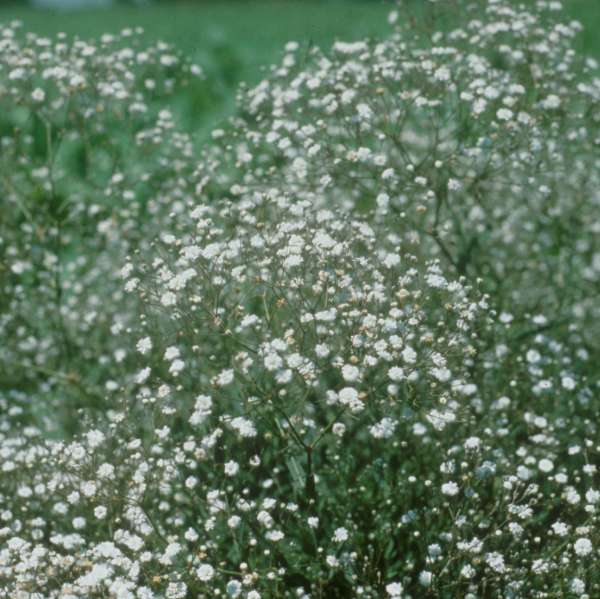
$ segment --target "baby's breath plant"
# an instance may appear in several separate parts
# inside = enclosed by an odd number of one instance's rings
[[[182,175],[192,155],[192,142],[188,133],[175,131],[172,113],[162,106],[175,86],[202,74],[163,43],[146,47],[140,44],[138,32],[126,29],[118,35],[105,35],[95,43],[61,37],[50,39],[22,32],[18,24],[2,27],[0,41],[0,161],[3,210],[0,219],[0,249],[2,273],[0,330],[3,338],[1,367],[3,386],[23,391],[38,390],[46,397],[39,407],[41,416],[51,409],[65,412],[65,426],[73,427],[75,408],[103,402],[101,385],[111,367],[114,377],[128,352],[114,343],[116,334],[135,313],[135,308],[124,302],[117,265],[177,208],[177,195],[183,193]]]
[[[418,599],[590,599],[600,595],[599,528],[598,352],[595,295],[599,277],[597,156],[600,87],[595,63],[574,51],[579,23],[560,23],[560,2],[428,2],[429,18],[410,20],[403,8],[391,14],[388,38],[335,44],[329,52],[287,44],[283,61],[256,88],[240,90],[238,114],[200,150],[178,123],[169,92],[199,72],[163,45],[140,48],[129,30],[94,43],[38,38],[11,26],[0,29],[1,178],[4,209],[0,215],[1,292],[0,409],[0,595],[18,599],[182,599],[224,597],[247,599]]]
[[[106,433],[91,433],[66,447],[61,441],[44,447],[45,472],[36,464],[32,476],[46,491],[28,505],[36,514],[54,510],[57,496],[68,498],[60,516],[44,524],[63,551],[77,547],[78,557],[52,578],[57,591],[102,592],[127,573],[131,584],[146,586],[170,597],[169,586],[178,585],[203,598],[239,585],[266,596],[289,596],[296,587],[320,597],[341,596],[359,584],[369,589],[367,596],[379,596],[387,579],[405,575],[403,542],[390,542],[389,533],[407,505],[391,499],[403,490],[403,453],[415,449],[394,439],[407,437],[418,417],[427,430],[440,431],[463,417],[465,398],[474,391],[468,370],[474,359],[477,324],[486,320],[487,302],[459,281],[447,281],[435,262],[419,270],[413,256],[402,250],[397,236],[358,220],[335,217],[334,213],[281,197],[258,196],[252,201],[197,206],[190,215],[195,228],[181,227],[182,235],[161,236],[150,256],[142,255],[124,268],[125,288],[138,293],[147,307],[136,335],[141,368],[133,377]],[[102,567],[95,559],[98,543],[123,545],[144,560],[144,569],[120,565],[119,548]],[[28,569],[19,580],[17,588],[48,589],[51,581],[34,577]],[[73,523],[98,509],[106,508],[89,523],[91,536],[73,531]],[[98,576],[80,573],[86,562],[94,563]],[[107,480],[98,479],[98,471],[110,471]],[[18,545],[17,554],[31,548]],[[90,434],[97,446],[89,447]]]
[[[482,277],[499,310],[506,305],[521,319],[524,311],[552,311],[554,323],[574,318],[594,323],[599,261],[597,155],[600,92],[596,61],[574,51],[579,22],[561,23],[558,2],[462,2],[458,11],[450,1],[433,4],[432,12],[446,28],[424,27],[407,18],[406,6],[390,15],[395,31],[386,39],[334,44],[328,53],[316,48],[307,51],[294,41],[287,45],[284,60],[257,87],[239,93],[240,113],[222,130],[214,132],[217,144],[207,148],[207,157],[199,173],[207,194],[239,197],[276,186],[318,205],[359,212],[375,207],[378,217],[403,236],[418,236],[425,261],[437,255],[443,267],[458,276]]]

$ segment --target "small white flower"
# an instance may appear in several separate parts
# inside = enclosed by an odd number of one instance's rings
[[[578,578],[573,578],[570,584],[570,588],[571,592],[576,593],[574,594],[580,595],[584,594],[586,589],[584,581]]]
[[[404,590],[402,584],[398,582],[393,582],[386,585],[386,591],[389,596],[394,599],[400,599]]]
[[[584,557],[589,555],[593,552],[593,547],[591,541],[587,538],[581,536],[574,544],[574,550],[577,556]]]
[[[445,483],[441,486],[441,490],[444,495],[451,496],[455,496],[457,495],[459,491],[459,487],[458,486],[455,482],[451,481],[447,483]]]
[[[166,349],[166,350],[164,354],[164,359],[168,361],[174,360],[180,356],[180,350],[175,346],[171,346]]]
[[[417,359],[417,354],[414,349],[409,346],[406,346],[402,352],[402,357],[404,361],[408,364],[412,364],[416,363]]]
[[[513,118],[513,113],[510,109],[506,108],[502,108],[497,111],[496,115],[499,121],[508,121]]]
[[[230,580],[226,586],[226,590],[227,596],[233,599],[237,598],[241,595],[242,589],[242,585],[239,581],[235,580]]]
[[[39,88],[35,88],[37,89],[34,89],[31,95],[32,99],[36,102],[43,102],[45,99],[46,95],[43,89]]]
[[[340,403],[349,407],[352,412],[358,412],[363,410],[364,406],[360,399],[357,390],[351,387],[346,387],[339,391],[338,395]]]
[[[333,434],[339,437],[343,436],[346,430],[346,426],[342,423],[336,422],[337,423],[333,424],[332,429]]]
[[[196,570],[196,574],[199,580],[203,582],[207,582],[211,580],[214,576],[214,569],[211,565],[207,564],[201,564]]]
[[[217,378],[217,384],[220,386],[225,386],[233,382],[234,378],[234,371],[231,369],[226,369],[219,374]]]
[[[147,354],[152,348],[152,342],[150,337],[144,337],[137,342],[136,348],[139,353],[143,355]]]
[[[240,468],[238,463],[232,460],[225,463],[224,468],[225,474],[228,476],[234,476],[238,473],[239,469]]]
[[[333,541],[336,542],[340,543],[345,541],[349,539],[349,534],[347,529],[343,527],[338,527],[334,532]]]
[[[354,382],[360,379],[360,372],[358,368],[352,365],[347,364],[342,367],[342,376],[346,382]]]
[[[151,369],[150,367],[146,367],[138,372],[136,376],[136,382],[137,384],[141,384],[145,382],[149,377],[151,373]]]
[[[395,382],[399,382],[405,379],[405,375],[403,370],[401,367],[395,366],[388,370],[388,376],[391,380]]]
[[[171,364],[169,368],[169,372],[175,376],[177,376],[185,367],[185,363],[183,360],[177,359],[176,358]]]
[[[500,573],[505,572],[506,568],[503,555],[497,552],[487,553],[485,558],[487,563],[490,568],[496,572]]]

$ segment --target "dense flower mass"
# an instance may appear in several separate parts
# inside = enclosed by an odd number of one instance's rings
[[[554,23],[551,19],[556,6],[551,2],[538,2],[539,15],[519,3],[487,2],[483,13],[480,3],[466,4],[455,28],[419,35],[399,12],[393,15],[398,30],[387,39],[349,44],[337,42],[328,55],[315,48],[307,58],[297,43],[289,43],[282,64],[258,86],[239,95],[244,112],[232,121],[227,133],[215,132],[217,145],[207,148],[207,157],[200,169],[203,186],[211,193],[239,197],[278,185],[301,199],[341,210],[372,210],[394,230],[419,237],[423,254],[437,256],[456,273],[482,277],[497,302],[519,312],[542,308],[569,318],[596,322],[596,282],[600,273],[600,249],[598,245],[598,160],[600,83],[595,60],[582,58],[573,48],[573,39],[581,27],[579,23]],[[575,227],[578,235],[570,236],[570,227]]]
[[[176,130],[173,115],[164,105],[173,88],[191,77],[201,77],[201,70],[176,56],[166,43],[144,48],[135,31],[125,30],[119,35],[105,35],[98,42],[68,41],[61,36],[54,40],[23,33],[16,23],[0,31],[0,125],[2,129],[0,160],[3,209],[0,218],[0,255],[4,268],[0,285],[0,333],[5,341],[0,349],[0,373],[11,388],[45,397],[35,410],[41,415],[57,410],[66,414],[63,420],[52,419],[57,427],[73,429],[72,412],[83,404],[102,401],[103,380],[117,375],[129,352],[121,346],[118,334],[136,314],[135,306],[123,302],[124,294],[117,271],[128,253],[147,243],[146,237],[160,230],[179,208],[175,197],[184,191],[183,177],[193,155],[190,134]]]
[[[283,60],[256,88],[240,90],[238,113],[199,148],[170,105],[170,92],[203,75],[164,43],[146,47],[131,30],[90,42],[24,34],[16,23],[0,28],[0,185],[3,205],[0,220],[0,595],[18,599],[180,599],[226,597],[245,599],[592,598],[600,595],[600,577],[593,567],[600,544],[597,296],[600,273],[598,163],[600,81],[596,63],[575,51],[579,23],[559,23],[560,2],[486,0],[447,14],[444,3],[431,3],[425,32],[401,10],[391,14],[387,39],[335,43],[329,51],[311,50],[303,58],[296,43],[288,43]]]

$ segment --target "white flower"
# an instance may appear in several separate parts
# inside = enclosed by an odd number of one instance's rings
[[[476,573],[476,570],[469,563],[461,568],[460,575],[461,577],[466,579],[470,579],[474,577]]]
[[[373,437],[378,439],[389,438],[393,436],[395,429],[397,425],[397,421],[387,417],[384,417],[381,421],[370,427],[370,433]]]
[[[226,586],[226,590],[227,596],[233,599],[237,598],[241,595],[242,589],[242,585],[239,581],[235,580],[230,580]]]
[[[137,351],[143,355],[147,354],[152,348],[152,342],[150,337],[144,337],[138,341],[136,347]]]
[[[402,368],[397,366],[394,366],[388,370],[388,376],[392,381],[397,382],[403,381],[405,377],[404,372]]]
[[[234,461],[228,461],[224,466],[224,470],[226,475],[229,476],[234,476],[238,472],[240,467],[238,463]]]
[[[505,572],[506,568],[503,555],[497,552],[492,552],[485,555],[486,562],[490,568],[499,573]]]
[[[266,539],[275,542],[282,540],[285,536],[283,532],[279,530],[271,530],[266,533],[265,536]]]
[[[386,585],[386,591],[389,596],[394,599],[400,599],[402,595],[403,591],[403,587],[401,583],[397,582],[393,582]]]
[[[574,544],[574,550],[576,554],[581,557],[585,557],[592,553],[593,547],[591,541],[587,538],[581,536]]]
[[[510,109],[506,108],[502,108],[497,111],[496,115],[498,119],[499,120],[503,121],[507,121],[511,119],[513,117],[513,113]]]
[[[552,94],[547,97],[541,102],[543,108],[548,109],[556,109],[560,107],[561,103],[560,97],[556,95]]]
[[[544,458],[538,462],[538,467],[542,472],[547,473],[551,472],[554,468],[554,464],[550,459]]]
[[[357,381],[360,377],[360,372],[358,368],[352,365],[347,364],[342,367],[342,376],[346,382],[353,382]]]
[[[337,423],[333,424],[332,429],[333,434],[339,437],[343,436],[346,430],[346,426],[342,423],[336,422]]]
[[[342,54],[353,54],[364,51],[368,49],[368,47],[366,43],[362,41],[352,42],[347,42],[337,41],[333,46],[333,50]]]
[[[413,364],[416,362],[417,358],[417,354],[413,348],[409,346],[406,346],[402,352],[402,357],[405,362],[409,364]]]
[[[585,591],[586,587],[585,586],[585,582],[582,580],[578,578],[574,578],[571,580],[570,587],[570,591],[578,595],[582,595]]]
[[[479,449],[481,445],[481,441],[480,437],[472,436],[468,438],[465,441],[464,445],[465,449],[474,451],[475,450]]]
[[[175,294],[170,291],[166,291],[161,297],[161,304],[165,307],[167,307],[175,305],[177,300]]]
[[[149,377],[151,373],[151,369],[150,367],[146,367],[138,372],[136,376],[136,383],[141,384],[145,382]]]
[[[196,570],[196,574],[199,580],[203,582],[207,582],[211,580],[214,576],[214,569],[211,565],[207,564],[201,564]]]
[[[272,371],[280,369],[283,365],[283,361],[281,357],[277,354],[273,352],[269,352],[264,358],[264,363],[265,367],[268,371]]]
[[[349,536],[348,530],[346,528],[342,527],[338,527],[334,532],[333,541],[339,543],[348,540]]]
[[[171,363],[171,364],[169,368],[169,372],[175,376],[179,374],[185,367],[185,363],[183,360],[177,359]]]
[[[46,95],[43,89],[39,88],[35,88],[37,89],[34,89],[31,95],[32,99],[37,102],[43,102],[45,99]]]
[[[225,386],[233,382],[234,378],[234,371],[231,369],[226,369],[219,374],[217,378],[217,384],[220,386]]]
[[[90,572],[76,580],[77,584],[82,587],[87,588],[97,587],[107,578],[113,574],[113,569],[107,563],[100,563],[98,564],[94,564]]]
[[[589,504],[594,504],[599,502],[600,500],[600,492],[596,490],[592,489],[590,489],[586,492],[585,496],[586,500]]]
[[[385,257],[382,264],[388,268],[392,268],[399,265],[401,261],[401,256],[395,253],[388,253]]]
[[[171,346],[166,349],[164,356],[164,359],[170,361],[175,359],[179,357],[180,355],[180,350],[175,346]]]
[[[296,254],[292,254],[285,259],[283,264],[284,268],[288,269],[299,266],[303,263],[303,259],[302,256]]]
[[[455,482],[451,481],[452,482],[445,483],[441,486],[441,490],[443,494],[449,496],[453,496],[457,495],[459,491],[459,487],[458,486]]]
[[[349,407],[352,412],[358,412],[364,409],[364,404],[360,401],[358,392],[354,388],[350,387],[345,387],[340,391],[338,395],[340,403]]]
[[[569,527],[564,523],[560,521],[556,521],[558,522],[553,523],[551,527],[554,533],[558,536],[563,537],[567,535],[568,533]]]

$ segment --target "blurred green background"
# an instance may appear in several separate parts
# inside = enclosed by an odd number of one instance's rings
[[[162,0],[152,2],[148,0],[62,0],[66,3],[111,2],[112,7],[68,11],[36,8],[31,3],[59,4],[60,0],[0,0],[0,23],[20,19],[27,29],[46,36],[61,32],[85,38],[92,38],[106,32],[117,32],[126,27],[142,26],[146,38],[154,41],[160,39],[172,43],[205,69],[209,85],[195,90],[180,106],[185,118],[199,131],[205,132],[233,108],[236,87],[242,82],[257,83],[268,66],[279,61],[285,42],[295,40],[307,49],[311,44],[326,47],[337,38],[349,40],[385,34],[388,29],[386,16],[396,3],[392,0]],[[566,18],[576,18],[584,24],[585,31],[578,42],[582,50],[600,59],[600,39],[596,33],[600,28],[600,0],[564,0]],[[407,0],[414,8],[419,9],[427,4],[427,0]]]

